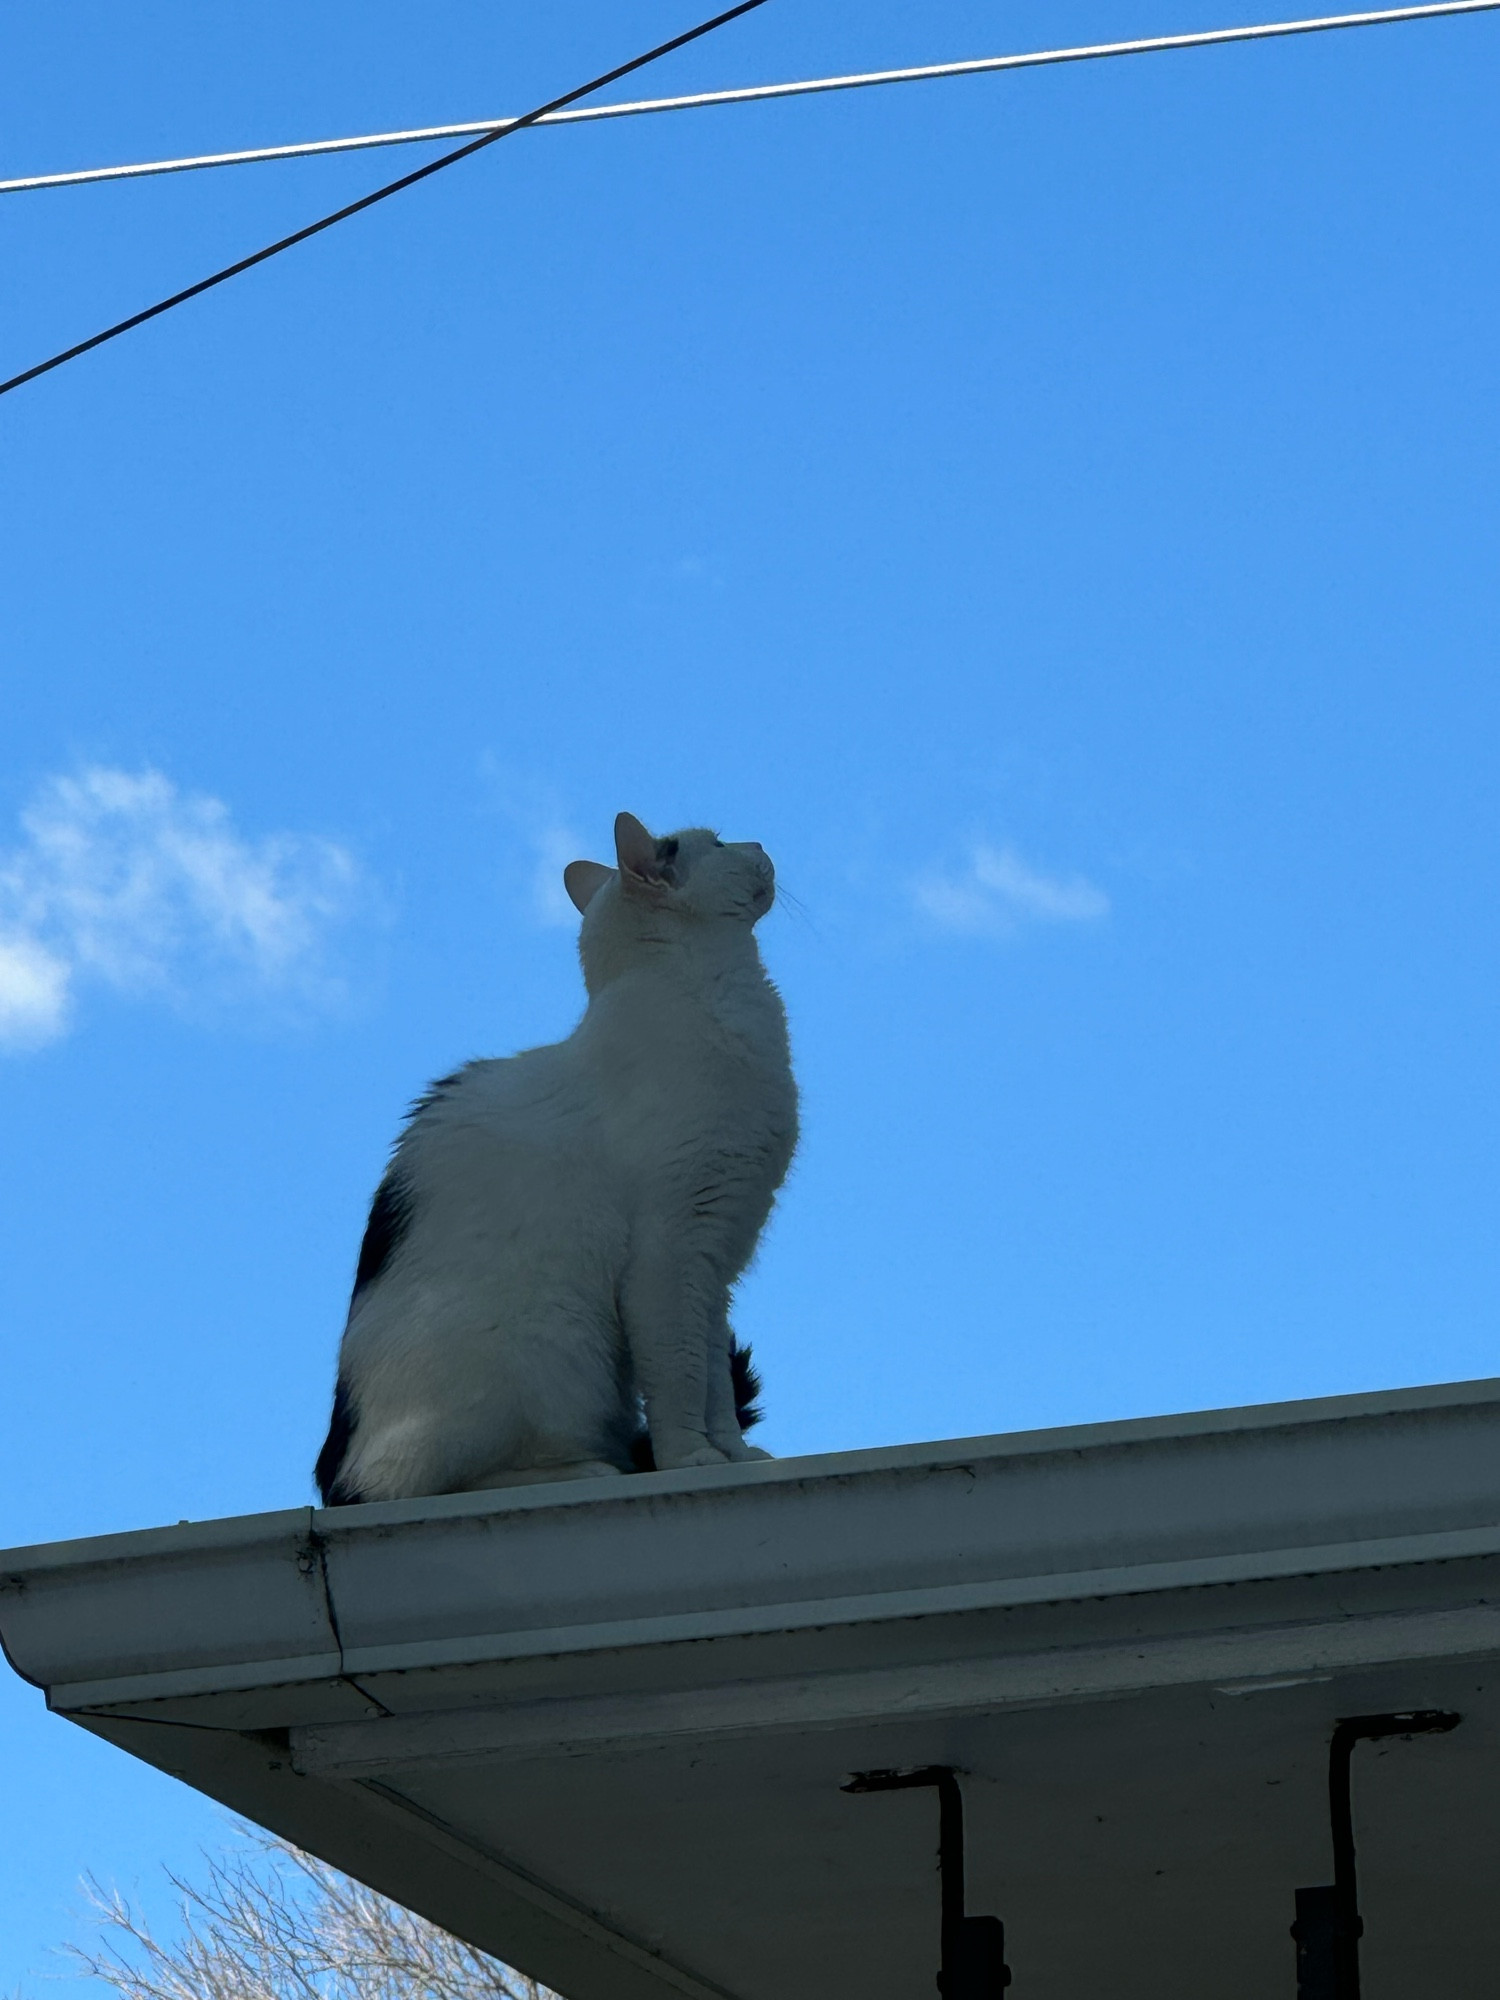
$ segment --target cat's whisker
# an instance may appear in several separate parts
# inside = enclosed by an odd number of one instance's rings
[[[813,935],[821,936],[821,932],[805,903],[791,891],[778,881],[776,889],[776,906],[785,908],[790,915],[798,919]]]

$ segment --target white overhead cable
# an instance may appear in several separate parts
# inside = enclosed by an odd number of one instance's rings
[[[563,125],[857,89],[1258,40],[1497,10],[1500,0],[1439,0],[1433,3],[1008,55],[923,66],[779,83],[558,111],[536,120],[537,125]],[[1,180],[0,194],[433,141],[488,131],[507,121],[490,119],[415,129]]]

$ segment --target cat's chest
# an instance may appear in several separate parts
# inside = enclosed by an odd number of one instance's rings
[[[663,1116],[677,1115],[696,1123],[722,1118],[761,1127],[795,1121],[796,1094],[791,1070],[784,1013],[775,991],[763,980],[756,985],[728,986],[690,994],[628,994],[614,1014],[601,1020],[593,1051],[601,1103],[615,1102],[623,1116],[639,1116],[654,1109]]]

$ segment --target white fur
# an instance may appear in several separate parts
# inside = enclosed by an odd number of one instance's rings
[[[752,928],[775,896],[772,864],[756,843],[720,844],[712,833],[692,829],[660,843],[623,813],[616,826],[618,868],[574,862],[565,874],[570,895],[585,911],[579,943],[589,1005],[565,1042],[469,1065],[423,1100],[396,1148],[390,1170],[409,1205],[409,1225],[379,1275],[355,1295],[342,1345],[339,1368],[353,1417],[352,1437],[335,1486],[336,1498],[394,1498],[625,1469],[642,1398],[657,1466],[664,1469],[751,1457],[736,1420],[728,1363],[730,1290],[750,1259],[796,1144],[797,1112],[783,1007],[761,964]]]

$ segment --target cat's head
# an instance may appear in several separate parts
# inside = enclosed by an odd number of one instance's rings
[[[586,915],[585,936],[603,923],[662,936],[674,931],[689,936],[703,926],[731,923],[753,926],[771,906],[775,893],[775,870],[758,842],[723,842],[709,829],[691,828],[658,839],[633,815],[621,812],[615,822],[616,867],[585,860],[571,862],[563,872],[566,889],[575,906]]]

